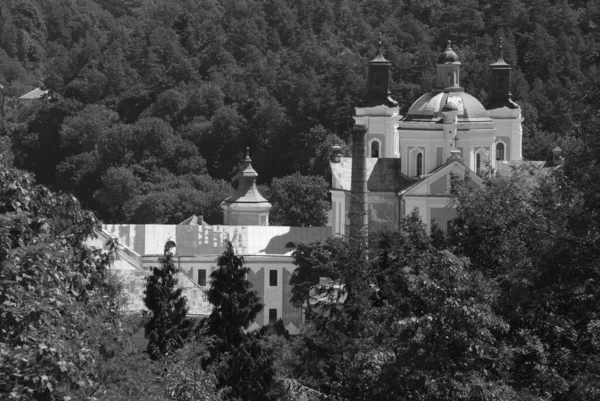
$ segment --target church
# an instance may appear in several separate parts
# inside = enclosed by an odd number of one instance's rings
[[[144,308],[142,300],[145,280],[153,266],[158,266],[166,241],[173,241],[176,245],[174,256],[179,272],[179,284],[188,300],[189,314],[199,318],[210,315],[212,308],[204,295],[210,287],[210,273],[216,269],[215,260],[229,241],[250,269],[248,279],[261,298],[264,308],[250,328],[255,329],[281,319],[286,329],[292,334],[298,333],[304,321],[303,313],[290,303],[291,292],[290,279],[296,267],[291,256],[298,243],[324,242],[328,237],[349,234],[348,228],[355,224],[361,229],[395,228],[403,216],[416,210],[426,224],[436,219],[444,230],[456,215],[451,203],[451,179],[457,175],[475,188],[483,185],[478,173],[489,164],[496,170],[521,159],[521,108],[510,99],[510,67],[501,56],[491,66],[490,101],[486,108],[460,86],[460,61],[449,42],[437,60],[437,82],[433,90],[417,99],[404,116],[400,116],[398,105],[390,96],[389,88],[391,63],[380,53],[368,63],[367,96],[365,104],[356,108],[355,122],[366,129],[355,131],[353,138],[353,158],[341,157],[341,147],[333,146],[331,159],[332,179],[332,206],[330,222],[327,227],[286,227],[269,225],[270,204],[259,192],[256,185],[258,174],[252,166],[249,151],[245,156],[235,192],[221,203],[225,224],[216,226],[205,223],[201,217],[193,216],[178,225],[140,224],[103,225],[98,238],[90,241],[90,246],[105,247],[107,240],[119,239],[111,271],[122,279],[128,300],[126,311],[138,312]]]
[[[368,63],[367,100],[363,107],[356,107],[355,123],[365,127],[366,133],[353,138],[353,155],[361,161],[339,156],[341,148],[333,147],[331,160],[332,178],[332,206],[331,223],[334,234],[345,235],[350,222],[349,215],[355,200],[360,197],[360,189],[353,191],[352,185],[365,186],[366,198],[364,204],[355,207],[363,209],[370,230],[386,227],[394,228],[400,219],[416,209],[425,223],[437,220],[444,231],[456,214],[450,205],[451,179],[455,176],[464,178],[469,185],[479,187],[483,182],[477,174],[488,166],[500,170],[512,161],[520,161],[522,157],[522,126],[521,107],[511,100],[510,83],[510,66],[503,60],[501,44],[498,60],[490,65],[491,75],[489,103],[485,107],[474,97],[464,91],[460,84],[461,63],[449,40],[446,47],[436,60],[437,77],[433,90],[417,99],[404,116],[400,116],[397,102],[391,97],[389,89],[391,63],[383,56],[380,46],[379,54]]]

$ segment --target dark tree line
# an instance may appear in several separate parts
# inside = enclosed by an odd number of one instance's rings
[[[209,1],[8,0],[0,5],[0,81],[6,90],[7,133],[12,139],[18,165],[36,173],[39,181],[54,188],[74,191],[86,206],[93,208],[107,221],[179,222],[193,212],[218,222],[218,204],[229,192],[227,181],[235,175],[243,149],[249,145],[262,183],[294,173],[328,176],[327,152],[330,145],[349,141],[355,106],[359,105],[364,93],[366,61],[376,54],[378,32],[383,33],[383,50],[392,63],[392,93],[403,111],[433,84],[435,57],[449,38],[463,61],[462,82],[467,91],[486,103],[489,74],[488,65],[496,59],[499,40],[503,38],[505,60],[513,67],[512,93],[524,110],[524,157],[535,160],[545,159],[557,143],[570,152],[574,147],[573,138],[581,139],[592,114],[580,105],[591,86],[598,82],[599,21],[600,10],[595,2],[542,0],[478,1],[307,0],[295,1],[252,0],[243,2]],[[41,84],[61,97],[31,106],[14,99]]]

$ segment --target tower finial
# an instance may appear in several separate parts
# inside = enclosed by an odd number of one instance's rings
[[[246,147],[246,154],[245,159],[248,160],[250,159],[249,151],[249,147]]]
[[[452,50],[452,44],[451,40],[448,40],[447,42],[447,46],[446,50]]]
[[[382,34],[383,33],[379,32],[378,39],[378,45],[379,53],[382,54]]]
[[[504,36],[500,35],[499,42],[499,53],[500,57],[503,57],[503,37]]]

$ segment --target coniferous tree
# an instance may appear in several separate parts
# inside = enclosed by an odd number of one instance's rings
[[[160,260],[161,267],[153,267],[153,274],[147,277],[144,302],[151,315],[145,327],[149,336],[148,351],[152,359],[157,359],[174,351],[182,346],[190,330],[191,322],[186,318],[187,312],[187,303],[182,294],[182,288],[176,288],[177,280],[175,276],[177,272],[170,250],[173,246],[170,240],[165,246],[164,256]]]
[[[265,344],[259,332],[244,332],[263,308],[256,291],[251,290],[251,284],[246,278],[249,268],[244,266],[243,259],[235,255],[232,244],[228,242],[226,249],[217,261],[218,267],[211,275],[211,288],[208,292],[208,300],[213,306],[213,311],[207,321],[207,334],[216,337],[216,342],[211,353],[211,362],[220,363],[219,387],[230,389],[232,399],[256,400],[270,400],[269,392],[274,374],[272,351]]]

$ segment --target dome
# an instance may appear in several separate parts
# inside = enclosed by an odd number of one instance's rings
[[[438,58],[437,64],[454,63],[459,63],[459,58],[457,54],[453,51],[451,45],[451,41],[448,41],[448,43],[446,49],[441,53],[440,54]]]
[[[425,121],[437,122],[442,116],[441,112],[451,109],[458,112],[457,117],[459,122],[491,122],[488,111],[484,107],[476,98],[465,92],[431,92],[419,98],[411,107],[405,117],[404,121]]]
[[[457,111],[459,110],[457,106],[452,102],[448,102],[443,106],[441,111],[444,112],[452,112]]]

